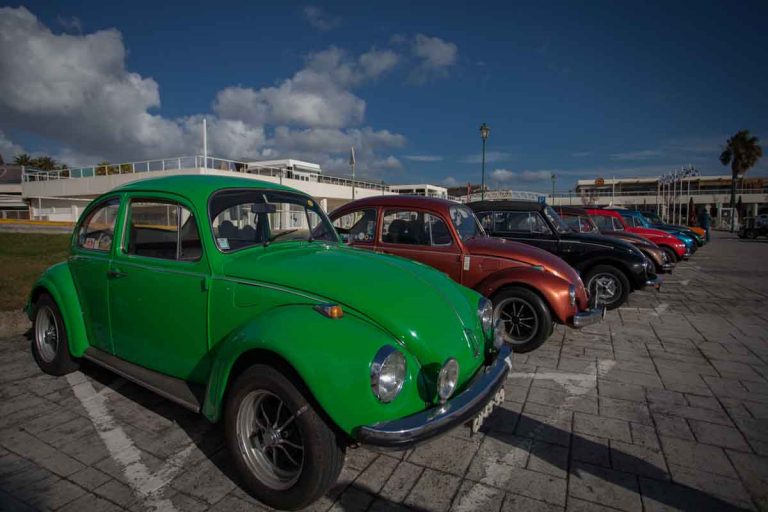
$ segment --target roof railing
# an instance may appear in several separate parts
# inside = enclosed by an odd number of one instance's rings
[[[47,181],[65,179],[89,178],[99,176],[153,172],[159,172],[195,168],[203,168],[213,170],[236,172],[301,180],[306,179],[313,182],[345,186],[374,190],[389,191],[389,186],[382,182],[369,181],[325,174],[313,174],[309,177],[289,169],[266,167],[249,167],[247,162],[195,155],[170,158],[113,164],[109,163],[87,167],[61,169],[48,171],[27,167],[22,167],[22,182],[28,182]]]

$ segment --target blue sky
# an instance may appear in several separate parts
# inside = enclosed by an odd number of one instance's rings
[[[0,30],[13,36],[0,39],[0,152],[8,159],[15,150],[50,153],[74,165],[104,158],[114,162],[199,152],[199,120],[209,118],[213,152],[232,159],[293,157],[317,160],[330,172],[345,173],[348,145],[356,145],[360,173],[393,183],[422,182],[457,184],[480,181],[480,123],[491,125],[485,178],[492,186],[541,191],[551,190],[550,173],[556,173],[559,192],[573,187],[577,178],[654,175],[691,163],[708,175],[728,172],[716,159],[726,137],[744,127],[768,141],[768,59],[768,2],[680,3],[585,2],[520,4],[509,2],[386,2],[282,3],[228,2],[192,7],[186,2],[32,2],[0,11]],[[752,174],[768,175],[765,158]]]

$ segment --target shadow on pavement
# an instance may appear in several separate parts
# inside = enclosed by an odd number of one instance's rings
[[[609,468],[572,460],[573,447],[578,444],[580,453],[598,453],[606,451],[606,446],[583,437],[547,424],[528,416],[499,407],[494,410],[483,430],[486,435],[512,446],[509,437],[514,430],[516,436],[529,438],[533,441],[559,439],[561,444],[571,444],[570,456],[564,459],[553,452],[545,450],[535,455],[564,471],[588,473],[594,477],[637,494],[639,478],[641,496],[663,505],[681,510],[696,511],[714,510],[721,511],[744,510],[715,496],[691,487],[671,482],[667,474],[655,466],[633,455],[613,450],[613,459],[622,458],[622,464],[633,468],[633,473],[620,472]],[[84,364],[81,370],[89,377],[106,386],[113,388],[114,392],[173,422],[186,432],[206,458],[245,493],[250,494],[230,461],[224,446],[223,432],[219,425],[210,424],[205,418],[172,403],[137,385],[130,383],[113,386],[115,382],[123,380],[106,370],[91,364]],[[406,506],[372,494],[369,489],[350,482],[340,482],[325,496],[330,501],[338,500],[335,506],[348,511],[361,510],[361,503],[375,503],[373,510],[420,510],[412,506]],[[515,469],[510,466],[510,479],[514,478]],[[497,430],[494,426],[504,425],[502,430]],[[446,451],[446,457],[452,455]]]

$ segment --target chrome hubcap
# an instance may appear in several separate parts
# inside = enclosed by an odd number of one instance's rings
[[[500,322],[504,330],[504,339],[506,343],[513,344],[521,344],[529,342],[535,335],[538,329],[539,324],[539,320],[533,307],[526,301],[520,298],[513,297],[503,300],[497,304],[494,313],[494,323]]]
[[[43,306],[37,312],[35,323],[35,344],[39,355],[44,362],[51,363],[54,359],[57,353],[59,336],[58,329],[53,311],[47,306]]]
[[[304,460],[304,449],[299,425],[295,422],[296,416],[280,398],[266,390],[257,390],[249,393],[243,401],[238,411],[236,424],[238,441],[241,454],[251,472],[265,485],[276,490],[285,490],[293,486],[300,476]]]
[[[609,274],[597,274],[588,285],[588,288],[596,294],[597,301],[601,303],[609,303],[621,294],[621,285],[615,277]]]

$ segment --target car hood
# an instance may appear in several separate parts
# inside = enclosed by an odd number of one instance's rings
[[[515,260],[533,266],[540,266],[571,284],[577,284],[579,280],[578,273],[567,263],[556,255],[542,249],[523,243],[495,237],[476,237],[463,242],[472,255],[485,256]]]
[[[625,241],[632,244],[636,246],[640,246],[655,247],[655,244],[644,238],[638,234],[634,234],[626,232],[612,231],[601,232],[602,235],[621,240]]]
[[[377,324],[396,338],[424,365],[437,363],[441,365],[450,357],[455,357],[460,363],[462,375],[478,366],[483,358],[474,356],[475,347],[465,329],[474,334],[481,356],[485,348],[477,316],[477,302],[472,299],[474,293],[461,287],[444,274],[425,265],[401,258],[348,247],[317,242],[286,242],[251,249],[229,256],[222,270],[226,276],[242,281],[267,284],[286,288],[316,297],[321,301],[337,303]],[[471,366],[466,361],[475,361]]]

